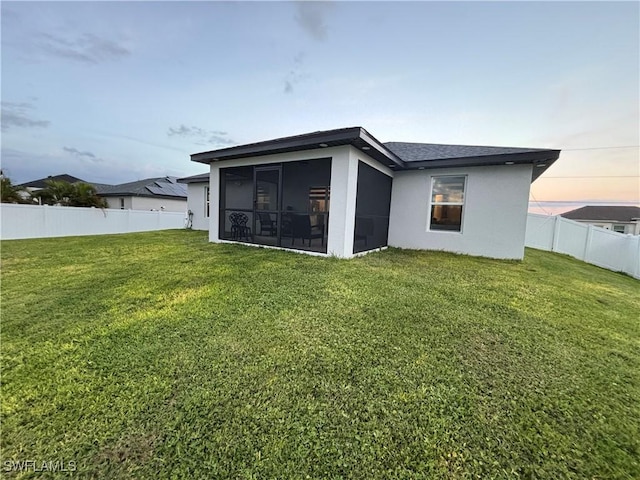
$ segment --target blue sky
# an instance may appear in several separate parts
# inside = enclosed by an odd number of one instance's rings
[[[638,2],[539,2],[45,2],[2,2],[2,168],[16,183],[65,172],[93,182],[115,183],[162,175],[184,176],[204,172],[203,166],[189,161],[189,154],[233,145],[319,130],[361,125],[380,140],[555,148],[564,149],[559,161],[534,183],[531,197],[540,201],[593,202],[640,202],[640,45],[640,8]]]

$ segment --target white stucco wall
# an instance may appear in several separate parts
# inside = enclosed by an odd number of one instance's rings
[[[212,163],[210,168],[211,188],[211,198],[219,198],[219,169],[248,165],[257,165],[332,157],[331,182],[331,201],[328,230],[328,254],[348,259],[353,256],[353,232],[355,220],[358,162],[363,161],[393,178],[389,231],[389,246],[405,248],[440,250],[497,258],[518,259],[523,258],[529,193],[532,166],[520,165],[395,172],[351,146],[344,146],[281,154],[255,157]],[[429,204],[431,177],[437,175],[467,175],[462,232],[432,232],[427,230],[430,208]],[[222,242],[218,235],[219,208],[211,208],[209,222],[209,241]],[[199,195],[193,190],[194,208],[204,209],[204,188]]]
[[[161,210],[161,207],[164,207],[164,211],[171,212],[186,212],[187,208],[187,200],[182,200],[146,197],[123,196],[121,197],[103,197],[107,200],[108,208],[113,209],[121,209],[120,199],[124,197],[124,210]]]
[[[135,210],[159,210],[164,206],[164,211],[171,212],[186,212],[187,208],[187,201],[185,200],[168,199],[164,198],[140,197],[131,197],[132,209]]]
[[[392,193],[389,232],[389,246],[417,249],[439,250],[504,259],[523,259],[524,251],[528,201],[532,170],[532,165],[507,165],[501,166],[424,170],[395,172]],[[430,212],[431,177],[440,175],[467,175],[462,225],[462,232],[427,231]]]
[[[105,197],[106,201],[107,199],[108,208],[113,209],[121,209],[120,198],[124,198],[124,209],[132,209],[132,203],[131,201],[132,197],[128,196],[129,197]]]
[[[206,216],[205,189],[210,184],[207,182],[205,183],[191,183],[187,184],[188,195],[187,208],[193,212],[192,228],[195,230],[209,230],[209,217]],[[212,202],[209,209],[211,210],[215,207],[217,208],[216,203]]]

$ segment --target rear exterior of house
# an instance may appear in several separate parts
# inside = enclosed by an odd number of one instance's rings
[[[359,126],[283,138],[192,155],[192,160],[210,165],[209,185],[202,175],[180,180],[189,184],[190,199],[189,209],[194,211],[194,229],[207,224],[191,207],[209,212],[208,231],[211,242],[237,242],[347,258],[387,246],[448,251],[497,258],[519,259],[523,257],[529,189],[532,181],[558,157],[560,151],[552,150],[397,143],[382,144]]]

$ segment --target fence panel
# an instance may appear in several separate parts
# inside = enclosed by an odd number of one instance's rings
[[[555,251],[570,255],[584,261],[585,246],[587,241],[588,225],[575,222],[559,217],[560,221],[556,224],[555,228],[560,230],[556,233],[557,239],[556,247]]]
[[[567,254],[581,260],[610,270],[628,273],[634,277],[640,279],[640,236],[626,235],[556,216],[547,216],[535,214],[528,214],[525,245],[528,247]]]
[[[589,262],[602,267],[617,271],[624,271],[627,258],[631,257],[631,249],[628,247],[634,243],[634,237],[623,235],[605,229],[593,228],[593,232],[588,257]]]
[[[526,236],[526,246],[543,250],[551,251],[553,246],[554,233],[556,217],[531,214],[529,214],[527,219]]]
[[[4,240],[15,239],[90,235],[123,233],[167,229],[175,229],[184,228],[184,220],[185,214],[177,212],[147,211],[90,208],[8,204],[0,204],[0,238]]]

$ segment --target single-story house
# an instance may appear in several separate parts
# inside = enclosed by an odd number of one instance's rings
[[[177,177],[168,177],[151,178],[115,185],[95,184],[98,195],[106,199],[109,208],[118,209],[145,210],[159,210],[171,212],[187,212],[187,190],[185,185],[177,182]]]
[[[115,209],[148,210],[159,210],[175,212],[187,212],[187,188],[182,184],[177,182],[177,177],[159,177],[146,179],[114,185],[91,182],[66,174],[60,174],[24,183],[19,185],[29,192],[33,192],[45,188],[48,181],[61,181],[71,183],[86,183],[95,187],[97,195],[107,200],[108,208]]]
[[[345,258],[389,246],[414,249],[441,250],[473,255],[507,259],[523,259],[530,185],[559,157],[560,151],[546,149],[450,145],[398,142],[381,143],[361,126],[309,133],[220,149],[191,155],[192,161],[209,165],[209,179],[206,174],[180,179],[189,186],[189,209],[193,211],[194,226],[202,227],[208,224],[210,242],[235,242],[302,251]]]
[[[583,223],[589,224],[624,234],[640,235],[640,207],[636,206],[586,206],[567,212],[561,214],[562,217]]]

